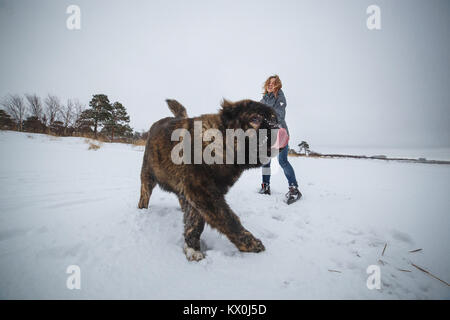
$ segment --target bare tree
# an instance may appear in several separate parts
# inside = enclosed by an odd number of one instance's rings
[[[32,116],[37,118],[37,120],[42,121],[43,115],[43,111],[41,99],[35,94],[26,94],[25,96],[27,100],[28,104],[29,110]]]
[[[72,101],[73,105],[74,123],[80,118],[81,114],[84,110],[85,108],[83,104],[77,99],[73,99]]]
[[[49,122],[49,125],[52,125],[57,119],[57,117],[60,112],[61,108],[61,104],[59,98],[55,96],[49,94],[45,99],[46,111],[46,117]]]
[[[72,100],[68,98],[67,103],[65,106],[61,106],[60,113],[62,117],[64,126],[64,134],[67,135],[67,130],[68,126],[72,124],[72,122],[74,115],[74,104]]]
[[[2,99],[1,104],[5,107],[8,112],[17,123],[18,125],[18,130],[22,132],[22,128],[23,120],[26,114],[26,106],[23,99],[20,95],[16,94],[15,95],[9,94],[9,95]]]
[[[78,99],[74,99],[72,100],[73,106],[73,126],[74,126],[76,131],[78,131],[79,123],[78,123],[81,117],[82,112],[84,111],[85,107]]]

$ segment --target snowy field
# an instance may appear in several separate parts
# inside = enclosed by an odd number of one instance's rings
[[[340,147],[320,145],[318,146],[312,146],[310,150],[325,154],[337,154],[358,155],[373,156],[384,155],[391,158],[408,158],[412,159],[425,158],[428,160],[437,160],[450,161],[450,148],[423,148],[419,149],[415,148],[401,148],[403,149],[380,147],[376,148],[372,147]]]
[[[287,186],[282,170],[273,169],[272,196],[259,195],[260,170],[247,171],[226,196],[230,206],[240,217],[243,225],[263,241],[267,251],[259,254],[240,253],[225,237],[206,226],[201,242],[207,258],[199,262],[188,262],[182,250],[183,232],[182,214],[175,196],[155,188],[147,211],[137,209],[143,148],[122,144],[103,144],[99,150],[88,150],[88,145],[83,138],[57,138],[44,135],[0,131],[0,298],[49,298],[228,299],[432,299],[450,299],[450,287],[412,266],[412,262],[445,281],[450,282],[449,215],[450,166],[392,162],[372,160],[291,158],[304,196],[300,201],[288,207],[283,201]],[[81,290],[66,289],[66,267],[77,264],[81,269]],[[369,290],[366,285],[368,265],[378,265],[381,269],[381,290]],[[408,251],[421,248],[419,252]]]

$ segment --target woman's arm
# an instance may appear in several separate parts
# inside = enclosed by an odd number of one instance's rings
[[[277,99],[275,103],[274,108],[280,121],[284,122],[285,118],[285,109],[287,105],[286,99],[284,95],[285,94],[280,94]]]
[[[286,98],[285,98],[284,94],[282,95],[280,95],[277,101],[277,107],[282,108],[284,110],[286,108],[287,104]]]

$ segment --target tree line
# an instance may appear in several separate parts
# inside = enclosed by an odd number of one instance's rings
[[[94,94],[87,109],[78,99],[69,99],[64,104],[57,96],[49,94],[43,99],[35,94],[26,94],[22,96],[18,94],[10,94],[0,99],[0,104],[3,108],[0,112],[0,130],[13,130],[37,133],[45,133],[60,136],[80,136],[111,141],[125,142],[132,143],[145,137],[145,133],[136,132],[129,126],[130,118],[125,107],[118,101],[111,103],[105,94]]]

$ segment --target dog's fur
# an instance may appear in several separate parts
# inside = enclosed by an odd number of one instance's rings
[[[259,155],[257,164],[248,164],[248,152],[246,152],[246,164],[174,164],[171,158],[171,150],[179,141],[171,141],[171,134],[176,129],[184,128],[189,131],[194,142],[194,121],[202,121],[203,131],[211,128],[220,130],[223,136],[225,146],[226,129],[241,129],[245,131],[249,128],[262,129],[268,129],[268,134],[278,120],[272,108],[251,100],[244,100],[233,103],[226,100],[222,101],[222,109],[216,114],[208,114],[193,118],[188,118],[185,108],[175,100],[166,100],[174,116],[162,119],[154,123],[150,129],[146,145],[141,172],[141,194],[138,208],[147,208],[152,191],[157,184],[164,190],[175,193],[178,197],[184,216],[184,222],[185,252],[189,260],[201,260],[204,256],[200,251],[200,236],[204,228],[205,222],[227,236],[230,241],[242,252],[259,252],[265,249],[261,241],[253,236],[250,232],[243,227],[238,217],[230,208],[225,200],[225,195],[229,189],[237,180],[244,170],[261,166]],[[270,144],[267,144],[268,152],[270,152]],[[203,148],[207,145],[203,141]]]

